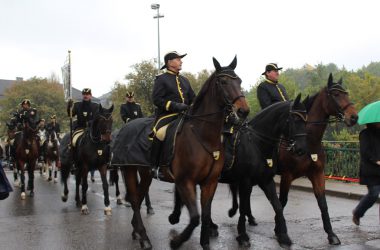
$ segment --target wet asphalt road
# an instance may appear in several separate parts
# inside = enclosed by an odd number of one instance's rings
[[[20,190],[16,187],[14,192],[6,200],[0,201],[0,249],[132,249],[140,249],[138,241],[134,241],[131,236],[132,230],[130,222],[132,218],[132,209],[125,205],[116,205],[114,186],[110,187],[112,216],[105,216],[100,176],[96,173],[96,183],[89,182],[88,203],[90,215],[81,215],[80,208],[75,207],[74,194],[74,183],[71,175],[69,200],[63,204],[60,196],[62,188],[60,183],[48,182],[36,172],[34,198],[27,196],[26,200],[20,200]],[[313,194],[306,192],[292,190],[289,197],[289,201],[285,211],[289,235],[293,241],[292,249],[380,249],[379,205],[375,204],[361,221],[361,226],[357,227],[351,221],[351,211],[358,201],[332,197],[328,197],[329,210],[334,230],[342,242],[342,246],[330,246],[324,233],[319,210]],[[174,231],[181,232],[188,222],[187,210],[183,211],[180,224],[170,225],[167,218],[171,211],[173,198],[172,184],[160,182],[153,180],[150,193],[152,204],[155,211],[155,215],[147,215],[145,205],[142,209],[142,214],[148,234],[153,245],[154,249],[169,249],[169,240],[171,235]],[[274,213],[269,203],[261,190],[255,187],[251,200],[252,210],[259,225],[255,227],[246,226],[251,238],[251,249],[281,249],[277,242],[273,232],[274,224]],[[238,217],[228,218],[227,213],[231,203],[227,185],[219,184],[213,203],[213,221],[219,225],[219,237],[211,239],[210,245],[212,249],[240,249],[235,239],[237,230],[236,226]],[[185,243],[181,249],[191,250],[202,248],[199,244],[200,230],[200,225],[195,230],[189,241]],[[7,172],[10,181],[13,177]],[[120,188],[124,194],[124,187]]]

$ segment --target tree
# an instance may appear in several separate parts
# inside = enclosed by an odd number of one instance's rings
[[[40,78],[34,77],[23,82],[17,82],[13,85],[4,91],[4,98],[0,102],[1,109],[0,113],[1,127],[1,131],[5,131],[5,124],[10,118],[10,114],[18,110],[23,99],[30,99],[33,107],[37,109],[40,118],[48,120],[50,116],[54,114],[57,116],[57,120],[62,124],[62,130],[68,129],[68,119],[66,111],[66,105],[64,101],[63,90],[62,85],[55,81],[51,80],[49,81],[45,78]]]

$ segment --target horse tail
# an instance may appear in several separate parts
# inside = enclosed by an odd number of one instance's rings
[[[71,169],[69,164],[65,164],[61,162],[61,170],[60,168],[61,176],[61,182],[62,184],[66,183],[68,179],[70,176],[70,171]]]

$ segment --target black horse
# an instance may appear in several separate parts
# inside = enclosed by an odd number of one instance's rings
[[[104,211],[106,215],[111,215],[111,210],[109,198],[107,176],[106,177],[108,164],[110,160],[110,144],[113,119],[112,121],[113,104],[110,109],[103,108],[100,104],[99,109],[90,125],[78,139],[71,155],[70,156],[71,150],[67,150],[68,145],[63,145],[70,141],[70,139],[64,138],[70,136],[68,134],[61,140],[63,149],[60,151],[61,157],[61,179],[64,185],[64,192],[62,196],[62,201],[66,202],[68,193],[67,182],[72,166],[73,161],[75,166],[76,188],[76,192],[75,199],[78,206],[82,205],[81,210],[82,214],[89,214],[86,195],[88,187],[87,177],[90,169],[98,169],[100,173],[101,177],[104,194],[104,201],[105,207]],[[82,200],[80,200],[79,189],[80,184],[82,187]]]
[[[282,207],[277,196],[275,185],[273,178],[276,173],[275,164],[272,163],[277,159],[272,159],[273,153],[277,151],[280,139],[290,141],[292,145],[288,148],[298,155],[303,155],[306,151],[306,132],[305,128],[307,116],[305,107],[300,101],[300,94],[293,102],[281,102],[270,106],[263,110],[244,126],[239,127],[237,139],[235,158],[233,166],[229,168],[226,165],[219,182],[236,185],[239,189],[240,201],[240,215],[238,223],[238,235],[237,239],[240,245],[247,247],[250,245],[245,225],[245,217],[248,213],[251,191],[253,185],[258,185],[264,192],[273,207],[276,214],[275,219],[275,232],[279,242],[282,245],[291,245],[291,241],[287,233],[287,229]],[[170,224],[177,223],[181,212],[182,202],[176,194],[176,199],[174,211],[169,217]],[[212,228],[217,229],[216,225],[212,223]]]

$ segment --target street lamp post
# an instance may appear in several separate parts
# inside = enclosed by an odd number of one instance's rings
[[[160,32],[159,19],[164,17],[164,15],[160,15],[159,11],[160,5],[161,4],[151,4],[151,9],[156,10],[157,10],[157,15],[152,18],[157,18],[158,36],[158,61],[157,59],[158,63],[158,72],[160,69]]]

